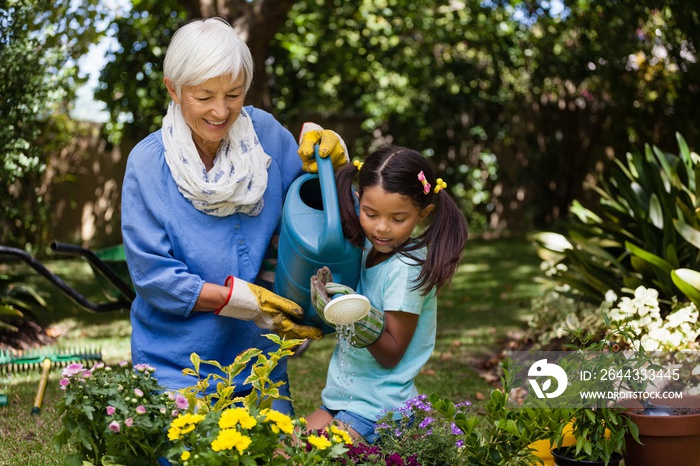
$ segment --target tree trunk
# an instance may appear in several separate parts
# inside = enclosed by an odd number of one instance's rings
[[[255,72],[251,86],[247,96],[246,102],[260,108],[271,111],[272,107],[269,78],[266,70],[266,62],[269,56],[270,43],[276,33],[282,26],[287,19],[288,13],[295,0],[183,0],[182,3],[188,11],[190,18],[199,18],[221,16],[228,20],[249,46],[253,59]]]

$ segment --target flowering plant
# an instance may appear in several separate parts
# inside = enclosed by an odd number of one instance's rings
[[[304,419],[293,419],[283,413],[267,408],[260,410],[253,407],[233,407],[220,411],[210,411],[205,414],[183,413],[173,421],[167,435],[172,444],[168,458],[183,466],[203,464],[210,466],[224,465],[228,466],[264,464],[269,465],[283,465],[292,464],[296,466],[334,464],[335,459],[341,457],[347,449],[345,445],[353,442],[347,432],[334,426],[330,430],[330,435],[304,434]]]
[[[459,436],[461,432],[451,421],[439,416],[424,393],[406,402],[402,407],[386,412],[377,424],[377,433],[381,436],[377,446],[352,447],[351,455],[357,463],[410,466],[420,466],[454,464],[461,464],[458,460],[462,442]],[[470,402],[458,404],[460,412],[467,412]]]
[[[153,465],[163,453],[167,437],[167,429],[173,417],[188,406],[187,400],[181,395],[165,392],[153,376],[155,369],[147,365],[131,366],[122,361],[116,369],[99,362],[89,369],[78,363],[71,364],[63,370],[59,386],[65,393],[56,405],[63,426],[54,437],[54,445],[59,452],[66,445],[73,451],[66,456],[66,465],[84,465],[125,464],[132,466]]]
[[[694,303],[673,303],[672,310],[665,318],[661,317],[658,291],[654,289],[648,289],[640,285],[635,291],[632,298],[625,296],[620,299],[616,306],[607,311],[607,315],[613,324],[622,327],[626,327],[639,337],[639,342],[645,351],[670,350],[681,350],[691,348],[700,334],[700,327],[698,323],[698,310]],[[612,292],[608,292],[604,306],[613,306],[618,297]]]
[[[538,464],[538,460],[530,446],[534,441],[551,437],[564,418],[552,409],[521,407],[513,410],[508,404],[511,399],[509,394],[515,386],[517,369],[514,363],[507,359],[502,362],[502,389],[493,389],[486,404],[476,413],[469,402],[454,403],[447,399],[441,399],[436,394],[422,395],[409,401],[395,412],[387,412],[377,425],[380,438],[377,446],[352,446],[349,455],[357,465],[435,466],[449,464],[456,464],[468,466],[497,465],[506,466]]]
[[[183,373],[197,377],[197,383],[181,391],[190,402],[190,409],[173,420],[166,435],[172,444],[167,453],[168,459],[182,466],[205,464],[209,466],[224,465],[230,466],[277,465],[293,464],[297,466],[334,464],[336,460],[342,458],[352,440],[347,432],[332,425],[325,436],[304,432],[305,420],[301,418],[295,419],[270,408],[274,399],[288,399],[280,395],[279,388],[283,382],[272,382],[269,377],[280,358],[292,355],[291,349],[299,344],[300,340],[284,340],[276,335],[265,335],[279,345],[278,349],[266,355],[257,349],[250,349],[238,355],[231,365],[223,366],[213,360],[201,360],[195,352],[190,357],[195,369],[184,369]],[[245,383],[253,386],[252,392],[244,398],[235,396],[234,378],[254,359],[250,373]],[[200,369],[203,364],[214,365],[225,375],[209,373],[206,378],[200,378]],[[212,394],[206,391],[214,382],[217,388]]]

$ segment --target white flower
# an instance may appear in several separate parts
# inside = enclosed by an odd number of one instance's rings
[[[614,308],[609,311],[608,316],[609,316],[611,320],[618,322],[624,322],[628,317],[628,315],[624,313],[619,309],[618,308]]]
[[[643,335],[640,340],[641,345],[645,351],[650,352],[659,350],[660,345],[658,341],[650,337],[650,335]]]
[[[677,327],[684,323],[689,323],[693,324],[697,323],[698,315],[698,311],[693,303],[689,305],[670,314],[666,317],[667,323],[663,326],[670,328]]]
[[[643,286],[639,286],[634,292],[635,300],[639,302],[640,304],[649,306],[654,307],[654,306],[658,307],[658,297],[659,295],[657,290],[652,288],[648,289]]]
[[[628,297],[623,297],[618,304],[618,308],[620,312],[628,317],[631,317],[637,314],[637,309],[634,302]]]
[[[609,303],[613,303],[617,301],[618,298],[616,293],[612,290],[608,290],[605,294],[605,301]]]

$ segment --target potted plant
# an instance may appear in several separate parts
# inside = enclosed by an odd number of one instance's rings
[[[636,388],[637,392],[648,398],[623,400],[618,404],[627,409],[626,414],[638,429],[640,442],[628,442],[625,454],[625,465],[630,466],[648,466],[662,464],[697,464],[700,457],[700,396],[688,394],[687,390],[694,377],[693,372],[697,365],[697,352],[671,351],[651,353],[650,357],[654,363],[648,366],[643,378]]]
[[[664,464],[694,464],[700,456],[700,397],[689,395],[687,389],[694,379],[693,371],[697,363],[696,352],[686,352],[697,348],[697,339],[700,334],[698,322],[698,310],[694,299],[690,302],[678,302],[675,298],[668,306],[670,310],[666,317],[661,317],[658,291],[640,286],[634,292],[634,297],[622,297],[617,305],[611,308],[607,315],[614,325],[625,326],[634,330],[636,339],[622,343],[634,348],[639,358],[649,362],[637,379],[631,378],[628,384],[630,389],[639,395],[656,396],[652,401],[657,407],[644,409],[646,404],[638,399],[623,400],[618,404],[628,409],[626,414],[638,428],[640,443],[628,441],[625,456],[626,466],[642,466]],[[694,278],[697,272],[686,270],[673,278],[691,299],[699,294],[697,282]],[[656,415],[665,408],[665,416]]]
[[[639,443],[627,439],[627,446],[624,454],[625,466],[656,466],[661,464],[686,465],[698,464],[700,460],[700,396],[684,396],[683,399],[673,399],[663,400],[663,405],[672,409],[674,414],[669,416],[654,416],[644,412],[642,404],[635,400],[627,401],[621,405],[629,409],[626,414],[639,430]]]

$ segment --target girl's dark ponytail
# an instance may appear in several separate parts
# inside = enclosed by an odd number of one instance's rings
[[[454,199],[442,188],[437,194],[438,201],[432,215],[430,226],[419,236],[419,245],[427,245],[427,255],[418,279],[417,287],[427,291],[434,287],[439,288],[448,283],[458,268],[468,236],[468,224],[463,214]]]
[[[353,186],[353,180],[358,171],[358,167],[349,162],[336,171],[336,184],[338,195],[340,215],[344,236],[353,244],[361,248],[364,246],[364,236],[356,210],[356,206],[355,202],[356,198],[355,190]]]

